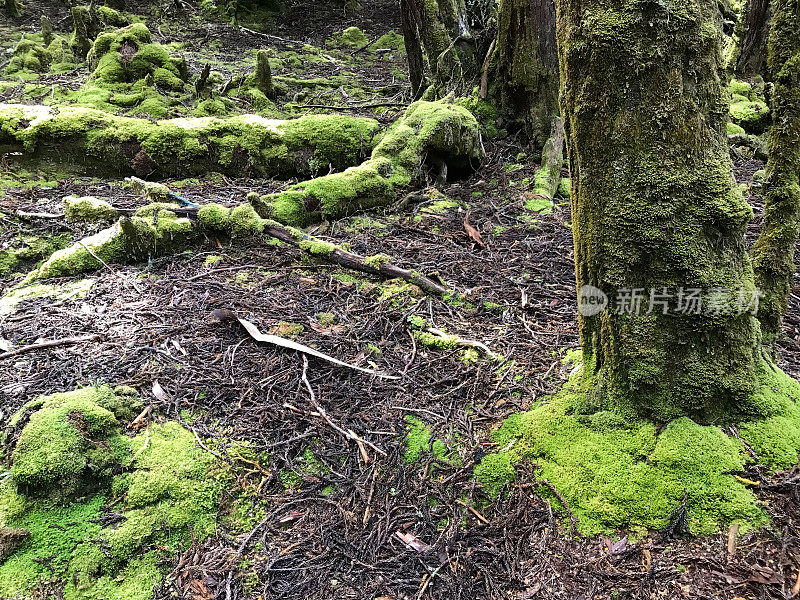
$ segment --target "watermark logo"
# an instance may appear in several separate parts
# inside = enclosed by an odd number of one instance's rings
[[[718,288],[708,289],[679,287],[672,289],[666,287],[649,289],[641,288],[620,288],[611,293],[611,298],[601,290],[591,285],[583,285],[578,292],[578,312],[586,318],[602,313],[607,309],[615,315],[649,315],[653,314],[702,315],[728,315],[757,314],[761,292],[756,289],[740,289]]]
[[[578,309],[580,314],[585,317],[593,316],[602,312],[607,308],[609,301],[608,297],[602,290],[590,285],[583,285],[578,292]]]

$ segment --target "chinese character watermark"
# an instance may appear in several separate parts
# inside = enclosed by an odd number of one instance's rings
[[[583,285],[578,292],[578,310],[583,317],[591,317],[607,311],[617,315],[669,315],[703,315],[707,316],[757,314],[761,292],[756,289],[711,288],[706,290],[693,287],[626,288],[619,288],[609,294],[594,286]]]

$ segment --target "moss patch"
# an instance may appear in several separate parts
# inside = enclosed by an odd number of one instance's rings
[[[589,412],[579,375],[557,395],[530,411],[509,417],[493,435],[502,451],[484,458],[474,473],[490,494],[497,494],[514,475],[508,466],[525,459],[537,464],[537,475],[552,482],[564,497],[579,520],[578,530],[588,535],[622,529],[643,533],[648,529],[663,529],[670,513],[680,505],[685,488],[688,493],[687,506],[691,531],[696,534],[717,532],[735,521],[749,528],[765,524],[768,518],[753,493],[730,473],[741,469],[751,460],[741,442],[726,435],[719,427],[699,425],[687,418],[676,419],[660,430],[653,422],[633,421],[611,411]],[[739,423],[741,436],[751,445],[761,460],[776,468],[784,468],[796,464],[800,450],[800,408],[794,398],[800,398],[800,385],[778,370],[764,364],[760,374],[760,390],[753,401],[761,406],[768,418]]]
[[[189,544],[190,532],[202,540],[215,531],[215,515],[226,480],[215,467],[215,457],[197,448],[193,434],[174,421],[151,425],[148,431],[130,439],[120,432],[119,423],[142,406],[129,388],[101,386],[42,398],[30,404],[17,420],[21,424],[28,418],[13,452],[14,462],[10,477],[0,484],[0,526],[29,530],[30,536],[0,566],[0,597],[26,597],[41,583],[61,590],[67,600],[110,598],[148,600],[164,573],[159,561]],[[73,492],[73,502],[65,505],[52,496],[28,495],[29,491],[64,485]],[[50,557],[42,563],[30,559]]]

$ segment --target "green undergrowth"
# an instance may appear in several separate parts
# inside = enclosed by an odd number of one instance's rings
[[[228,477],[212,455],[198,448],[194,435],[175,421],[149,424],[148,429],[131,438],[123,433],[123,424],[134,418],[143,406],[133,389],[103,386],[47,396],[27,404],[11,421],[10,428],[20,430],[18,441],[4,451],[11,456],[10,475],[0,485],[0,526],[26,530],[30,535],[0,566],[0,597],[28,597],[40,586],[61,590],[66,600],[149,599],[165,570],[160,561],[187,546],[193,535],[201,540],[215,532],[217,511]]]
[[[612,411],[591,412],[588,408],[580,373],[576,374],[560,392],[529,411],[510,416],[492,436],[501,450],[484,458],[475,469],[475,475],[490,495],[497,495],[514,477],[514,464],[525,459],[535,464],[537,477],[546,479],[558,489],[579,521],[578,529],[584,536],[623,530],[639,534],[663,528],[671,512],[680,506],[686,489],[690,530],[695,534],[707,534],[726,529],[733,522],[746,529],[767,524],[768,516],[752,491],[732,475],[757,459],[775,469],[784,469],[796,464],[800,450],[800,385],[775,367],[764,363],[760,373],[761,389],[753,400],[765,417],[738,423],[740,434],[751,446],[755,456],[748,453],[741,441],[715,426],[702,426],[685,417],[673,421],[662,427],[648,421],[632,421]]]
[[[731,94],[730,115],[732,122],[748,133],[761,133],[767,129],[770,119],[770,112],[768,106],[756,89],[749,83],[732,79],[729,86]],[[759,90],[763,93],[763,81]]]
[[[48,236],[40,236],[24,234],[20,234],[10,240],[6,249],[0,251],[0,278],[21,270],[35,262],[48,258],[52,253],[65,247],[71,242],[71,236],[67,234],[59,234]]]

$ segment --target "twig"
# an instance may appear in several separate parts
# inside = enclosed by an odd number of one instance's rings
[[[386,260],[371,261],[367,258],[341,249],[333,245],[331,250],[323,254],[311,254],[316,257],[321,257],[326,260],[342,266],[370,274],[387,276],[393,278],[400,278],[417,286],[425,292],[440,295],[447,293],[447,288],[426,276],[402,268]],[[302,249],[305,244],[315,244],[321,241],[296,229],[289,228],[272,221],[267,221],[264,228],[266,234],[279,240]]]
[[[35,343],[12,350],[0,354],[0,360],[4,359],[41,349],[68,345],[72,345],[95,340],[101,337],[98,333],[85,336],[59,339],[55,340],[51,340]]]
[[[492,351],[483,343],[479,341],[462,338],[456,338],[452,340],[455,345],[467,347],[472,347],[480,349],[489,357],[492,359],[497,359],[500,357]],[[449,335],[442,331],[432,327],[425,327],[424,330],[439,338],[449,338]]]
[[[363,104],[343,105],[345,106],[337,105],[307,104],[297,107],[298,108],[328,109],[331,110],[349,110],[359,108],[399,107],[407,107],[409,103],[397,102],[379,102],[375,103]]]
[[[369,462],[369,458],[361,446],[363,444],[367,445],[381,455],[386,456],[385,452],[370,442],[361,438],[351,430],[346,430],[334,423],[323,408],[318,402],[309,381],[307,377],[308,360],[306,355],[302,355],[303,361],[302,380],[306,387],[309,393],[311,401],[318,413],[328,425],[347,439],[351,439],[357,443],[364,459],[367,465]]]
[[[78,240],[78,244],[84,248],[89,254],[99,262],[107,269],[116,277],[122,281],[123,283],[127,283],[128,280],[115,270],[107,263],[102,259],[80,240]],[[142,293],[142,291],[135,282],[136,281],[131,280],[132,285],[136,292],[140,294]]]
[[[571,536],[578,521],[572,512],[567,502],[564,498],[558,491],[552,483],[545,479],[542,479],[535,482],[539,485],[543,485],[549,488],[563,506],[570,519],[570,528],[569,535]]]
[[[485,517],[479,512],[471,506],[470,506],[461,500],[456,498],[456,503],[466,508],[471,512],[482,522],[489,525],[489,520]]]
[[[19,210],[17,210],[15,214],[19,217],[25,219],[56,219],[65,217],[64,213],[46,213],[30,212]]]
[[[730,563],[735,555],[736,547],[736,539],[738,534],[739,528],[739,523],[733,523],[730,528],[727,543],[727,562]]]

